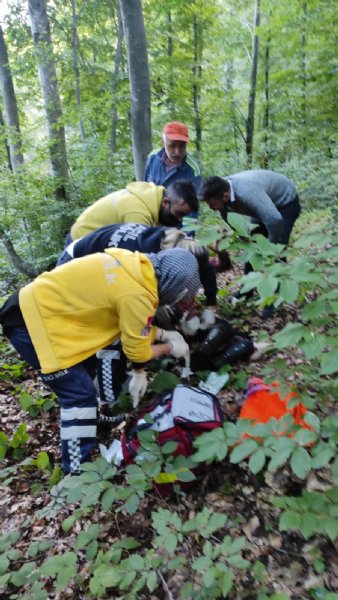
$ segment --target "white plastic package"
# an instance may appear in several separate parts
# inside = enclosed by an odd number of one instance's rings
[[[206,381],[201,381],[198,386],[199,388],[203,390],[211,393],[216,394],[224,387],[227,382],[229,378],[229,373],[226,372],[222,374],[218,374],[217,372],[210,372],[208,377]]]

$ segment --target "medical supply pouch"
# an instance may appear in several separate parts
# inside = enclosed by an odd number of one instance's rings
[[[135,462],[141,464],[144,457],[139,449],[142,445],[137,434],[143,431],[150,430],[157,432],[156,442],[159,446],[163,446],[169,442],[176,442],[176,447],[172,453],[174,457],[181,456],[188,457],[195,453],[193,445],[194,439],[203,433],[221,426],[224,420],[223,414],[217,397],[209,392],[183,385],[177,385],[175,389],[156,398],[141,415],[128,427],[121,440],[123,457],[125,465]],[[180,472],[170,471],[172,472],[163,472],[153,479],[153,487],[162,497],[170,495],[173,491],[174,483],[179,482],[182,488],[187,489],[193,482],[180,482]],[[190,470],[196,475],[204,471],[203,465],[198,464]],[[185,467],[181,471],[188,471]]]

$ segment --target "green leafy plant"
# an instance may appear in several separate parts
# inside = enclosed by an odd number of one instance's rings
[[[20,530],[16,530],[0,537],[0,588],[4,588],[10,584],[20,589],[25,584],[32,585],[31,593],[40,592],[36,597],[41,598],[47,598],[47,594],[37,582],[42,573],[39,571],[36,560],[31,560],[38,558],[49,550],[54,543],[49,540],[41,540],[31,543],[25,551],[14,547],[20,540],[21,534]],[[14,565],[20,568],[14,568]]]
[[[149,391],[152,391],[156,393],[161,393],[164,391],[174,389],[176,385],[180,382],[179,378],[173,373],[166,371],[159,371],[155,376],[153,380],[149,386]]]
[[[27,443],[29,439],[29,434],[26,433],[27,427],[27,423],[21,423],[13,434],[12,438],[8,438],[8,437],[4,432],[0,431],[0,460],[3,460],[9,451],[10,451],[13,458],[18,459],[22,458],[24,451],[24,447]]]
[[[284,509],[279,520],[279,529],[284,530],[290,529],[300,531],[306,540],[316,533],[319,533],[327,536],[333,541],[338,535],[338,486],[325,492],[308,492],[303,489],[301,497],[272,497],[271,502],[279,508]]]
[[[22,391],[19,396],[19,401],[22,408],[25,411],[32,417],[36,417],[40,412],[46,412],[54,408],[57,404],[56,395],[53,393],[49,393],[43,394],[39,393],[34,396],[25,391]]]
[[[153,512],[152,528],[154,532],[153,549],[147,549],[143,555],[134,553],[123,559],[122,551],[135,549],[139,544],[133,537],[114,543],[108,552],[99,552],[91,568],[90,592],[100,597],[116,587],[125,599],[136,594],[144,588],[152,593],[160,581],[165,581],[166,575],[173,571],[177,573],[182,569],[190,569],[192,582],[183,586],[180,597],[189,598],[194,594],[203,592],[203,598],[226,597],[233,586],[233,569],[244,569],[250,564],[240,556],[245,542],[243,538],[232,539],[228,536],[215,539],[215,532],[225,527],[227,516],[215,513],[205,508],[202,512],[196,514],[194,518],[184,522],[177,513],[163,509]],[[181,555],[180,548],[189,540],[191,551],[188,556]],[[204,541],[200,543],[201,536]]]
[[[6,363],[2,363],[0,371],[0,380],[8,382],[12,381],[21,377],[24,373],[27,365],[24,361],[16,361],[18,362]]]

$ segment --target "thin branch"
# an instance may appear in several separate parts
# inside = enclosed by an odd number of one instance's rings
[[[162,584],[162,585],[164,589],[167,594],[168,598],[168,600],[174,600],[174,598],[170,591],[164,578],[160,570],[157,571],[157,572],[161,580]]]

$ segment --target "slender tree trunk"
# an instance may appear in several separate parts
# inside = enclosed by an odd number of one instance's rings
[[[126,41],[131,97],[131,118],[132,138],[135,172],[137,180],[143,180],[144,176],[144,169],[147,157],[151,149],[151,120],[150,97],[150,85],[148,61],[146,39],[141,0],[119,0],[125,37]]]
[[[265,100],[263,120],[264,136],[264,150],[263,165],[265,169],[269,168],[270,157],[269,140],[270,114],[270,84],[269,80],[270,58],[271,30],[269,30],[265,51],[265,59],[264,82],[264,90]],[[270,20],[271,18],[271,11],[270,13]]]
[[[250,169],[252,165],[253,142],[254,128],[255,102],[256,90],[258,60],[259,40],[257,32],[260,22],[260,0],[256,0],[255,9],[253,41],[252,49],[251,70],[250,88],[249,97],[246,137],[246,146],[247,164]]]
[[[301,43],[301,69],[302,91],[301,115],[302,129],[302,138],[303,152],[306,153],[307,151],[307,137],[306,133],[307,127],[307,118],[306,114],[307,110],[307,105],[306,101],[307,93],[307,84],[306,61],[306,38],[307,16],[307,3],[303,1],[302,8],[302,20]]]
[[[83,122],[81,115],[81,98],[80,77],[80,73],[78,59],[78,49],[79,43],[77,29],[77,17],[75,0],[71,0],[72,16],[72,41],[73,61],[73,65],[75,77],[75,84],[76,104],[78,109],[79,121],[80,132],[82,140],[85,141],[86,138],[85,133]]]
[[[168,101],[167,99],[168,108],[171,114],[174,114],[175,106],[174,98],[175,98],[174,76],[173,69],[173,35],[172,14],[170,10],[168,10],[167,15],[167,52],[169,65],[168,68]]]
[[[200,93],[201,87],[202,67],[201,67],[203,47],[203,41],[202,26],[198,21],[198,20],[195,14],[193,17],[193,29],[194,51],[194,61],[192,69],[193,73],[193,97],[194,117],[196,138],[195,143],[197,160],[200,160],[201,156],[201,148],[202,134],[200,110]]]
[[[17,105],[13,82],[10,69],[6,45],[1,26],[0,27],[0,80],[4,109],[4,120],[7,126],[7,133],[9,145],[9,152],[12,171],[16,171],[24,162],[24,157],[22,151],[21,135],[20,130],[18,110]]]
[[[116,135],[118,119],[117,100],[118,83],[119,71],[122,54],[123,31],[123,27],[120,6],[121,5],[117,4],[118,29],[117,32],[117,41],[115,54],[114,61],[114,71],[112,85],[112,92],[113,104],[112,108],[111,129],[110,144],[112,153],[116,153],[116,143],[117,135]]]
[[[11,162],[10,149],[7,142],[7,138],[5,129],[5,125],[3,117],[1,110],[0,111],[0,134],[2,138],[3,136],[4,143],[6,150],[7,158],[7,162],[9,170],[13,170],[12,164]]]
[[[227,61],[226,82],[226,93],[231,99],[230,107],[231,113],[231,119],[233,134],[235,145],[235,149],[237,158],[239,158],[238,135],[238,129],[240,129],[237,120],[236,111],[236,107],[234,99],[233,86],[233,60],[231,59]],[[227,155],[229,152],[229,148],[227,145],[224,150]]]
[[[38,271],[33,267],[24,261],[17,253],[10,239],[1,226],[0,229],[0,240],[3,244],[12,263],[17,270],[22,273],[30,277],[34,277],[38,275]]]
[[[22,145],[18,111],[13,82],[10,69],[7,50],[2,30],[0,25],[0,79],[5,115],[5,120],[0,111],[0,129],[3,130],[5,137],[9,140],[9,144],[6,144],[7,159],[9,170],[15,173],[24,163],[24,157],[22,151]],[[1,226],[0,231],[0,240],[4,245],[10,260],[15,268],[26,275],[31,276],[37,275],[35,268],[28,264],[17,254],[9,236]],[[15,193],[17,182],[15,176],[12,180],[14,191]],[[24,215],[22,216],[23,224],[26,231],[27,223]]]
[[[34,46],[41,88],[46,115],[50,146],[50,155],[53,175],[57,178],[59,182],[56,191],[57,199],[69,201],[68,183],[69,178],[64,127],[61,122],[62,114],[61,103],[59,94],[55,63],[54,59],[50,28],[46,7],[45,0],[28,0],[29,10],[31,21],[31,28],[34,42]]]

